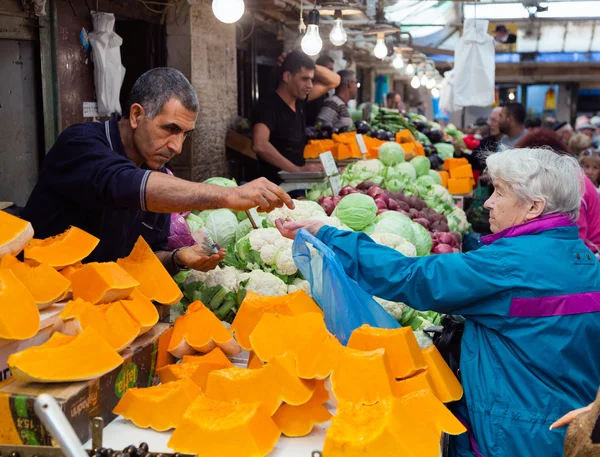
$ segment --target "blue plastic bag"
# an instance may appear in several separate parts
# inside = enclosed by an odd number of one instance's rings
[[[310,285],[312,296],[323,310],[327,328],[342,344],[346,344],[353,330],[365,324],[380,328],[397,328],[401,325],[391,316],[364,290],[352,279],[345,272],[339,260],[330,248],[302,228],[296,236],[293,245],[293,258],[296,265]],[[314,249],[311,253],[310,244]]]

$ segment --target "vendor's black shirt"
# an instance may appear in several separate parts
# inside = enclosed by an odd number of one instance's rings
[[[286,158],[296,165],[301,166],[305,164],[304,157],[305,135],[305,114],[306,100],[296,100],[296,109],[295,113],[275,91],[274,93],[265,100],[261,100],[255,108],[252,115],[253,126],[260,123],[265,124],[270,130],[269,142]],[[259,159],[260,171],[261,175],[276,183],[281,182],[277,174],[280,170],[266,162]]]
[[[118,118],[102,123],[95,122],[73,125],[63,131],[45,158],[39,179],[21,216],[32,223],[36,238],[44,238],[59,234],[72,225],[87,231],[100,239],[98,246],[85,261],[111,261],[127,256],[140,235],[156,250],[165,250],[170,228],[170,215],[146,212],[145,194],[147,181],[151,171],[145,167],[139,168],[126,157],[118,127]]]

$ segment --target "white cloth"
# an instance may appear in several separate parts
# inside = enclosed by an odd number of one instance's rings
[[[492,105],[495,99],[495,49],[494,40],[488,33],[488,27],[489,21],[466,19],[464,25],[464,33],[456,45],[455,54],[454,102],[458,107],[479,106],[486,107]]]
[[[455,70],[449,70],[444,74],[444,78],[440,86],[440,99],[439,103],[440,109],[444,110],[448,112],[453,112],[457,111],[461,109],[461,107],[456,106],[454,102],[454,86]]]
[[[114,32],[115,16],[111,13],[92,12],[93,32],[89,33],[89,40],[92,47],[92,57],[94,65],[94,75],[99,115],[106,116],[115,113],[121,114],[121,108],[119,98],[121,88],[125,74],[125,69],[121,62],[120,47],[123,41],[121,37]]]

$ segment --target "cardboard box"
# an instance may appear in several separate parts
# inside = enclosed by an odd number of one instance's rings
[[[252,149],[252,141],[250,138],[240,134],[233,130],[229,132],[226,141],[226,147],[245,155],[256,160],[258,158]]]
[[[173,329],[169,324],[159,323],[151,330],[134,341],[132,345],[121,353],[125,363],[114,370],[92,381],[69,383],[50,384],[21,382],[11,378],[0,384],[0,443],[7,444],[42,445],[53,445],[52,438],[34,413],[33,403],[38,394],[45,393],[52,395],[58,402],[82,443],[88,441],[91,437],[90,418],[101,416],[107,424],[117,416],[111,412],[127,389],[133,387],[145,387],[155,385],[159,380],[154,376],[157,369],[175,361],[167,351],[168,343]]]

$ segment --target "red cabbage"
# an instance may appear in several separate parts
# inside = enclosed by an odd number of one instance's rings
[[[171,213],[170,234],[168,238],[168,249],[173,250],[177,248],[192,246],[196,244],[188,225],[183,215],[185,213]]]
[[[442,244],[440,243],[431,251],[435,254],[443,254],[452,253],[454,252],[452,247],[446,244]]]

